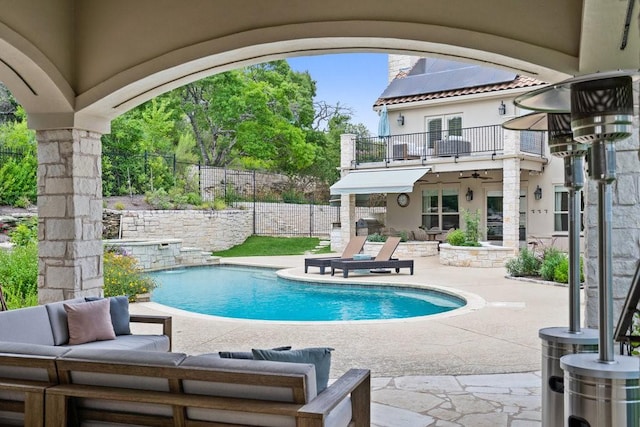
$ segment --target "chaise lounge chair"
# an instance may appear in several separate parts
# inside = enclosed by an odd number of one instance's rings
[[[331,261],[342,259],[352,259],[354,255],[361,251],[366,241],[366,236],[353,236],[350,240],[340,257],[329,257],[307,258],[305,260],[305,273],[307,273],[309,266],[320,267],[320,274],[324,274],[326,268],[331,266]]]
[[[331,261],[331,275],[335,275],[335,270],[343,270],[343,277],[347,278],[349,270],[370,269],[376,269],[393,268],[398,274],[401,268],[409,268],[412,276],[414,269],[414,260],[400,260],[391,258],[393,254],[400,242],[400,237],[388,237],[375,259],[369,260],[335,260]]]

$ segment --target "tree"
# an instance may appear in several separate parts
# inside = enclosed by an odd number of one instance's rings
[[[14,113],[16,121],[6,121],[0,125],[0,147],[11,151],[16,154],[0,163],[0,204],[16,205],[25,207],[36,202],[37,189],[36,185],[37,165],[35,132],[27,128],[24,110],[19,106]]]
[[[102,162],[103,176],[103,195],[107,195],[139,194],[157,188],[171,187],[174,182],[173,169],[173,150],[179,139],[176,123],[179,123],[181,116],[169,97],[160,96],[118,117],[112,123],[110,134],[102,136],[103,152]]]
[[[180,107],[188,119],[204,164],[216,166],[227,166],[233,163],[245,166],[249,164],[268,170],[279,171],[291,175],[313,163],[315,156],[315,147],[307,142],[304,130],[312,127],[314,114],[313,101],[315,86],[307,73],[294,73],[285,61],[275,61],[215,75],[178,89],[176,93],[180,100]]]
[[[20,112],[18,110],[22,108],[17,102],[10,91],[4,84],[0,82],[0,123],[8,123],[20,121],[24,120],[24,111]]]

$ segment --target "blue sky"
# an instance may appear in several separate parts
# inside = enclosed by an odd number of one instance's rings
[[[352,123],[364,123],[373,135],[377,132],[378,122],[378,115],[373,111],[372,106],[375,101],[387,86],[387,54],[362,53],[364,54],[338,54],[288,58],[287,60],[292,68],[297,71],[309,71],[312,79],[316,81],[317,91],[316,100],[335,105],[337,102],[352,109],[354,114]]]

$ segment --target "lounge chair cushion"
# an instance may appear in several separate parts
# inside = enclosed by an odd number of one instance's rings
[[[415,240],[420,241],[426,241],[428,240],[428,236],[425,230],[421,229],[418,229],[413,231],[414,236]]]
[[[327,386],[330,372],[331,356],[331,352],[335,349],[326,347],[320,348],[310,348],[295,350],[282,351],[253,349],[252,351],[254,359],[259,360],[264,360],[299,363],[310,363],[315,365],[317,393],[321,393]]]
[[[127,296],[115,296],[109,298],[110,304],[110,316],[114,331],[117,336],[122,335],[131,335],[130,324],[129,301]],[[86,302],[102,299],[98,297],[85,297]]]
[[[77,304],[63,304],[64,308],[67,314],[67,319],[69,330],[69,344],[73,345],[96,341],[107,340],[112,340],[116,338],[109,311],[110,304],[108,299],[102,299],[94,301]]]

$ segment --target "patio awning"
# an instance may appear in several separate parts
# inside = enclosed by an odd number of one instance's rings
[[[362,171],[355,171],[348,174],[330,187],[330,194],[363,194],[412,192],[414,183],[424,175],[431,170],[425,167],[417,169],[390,169]]]

